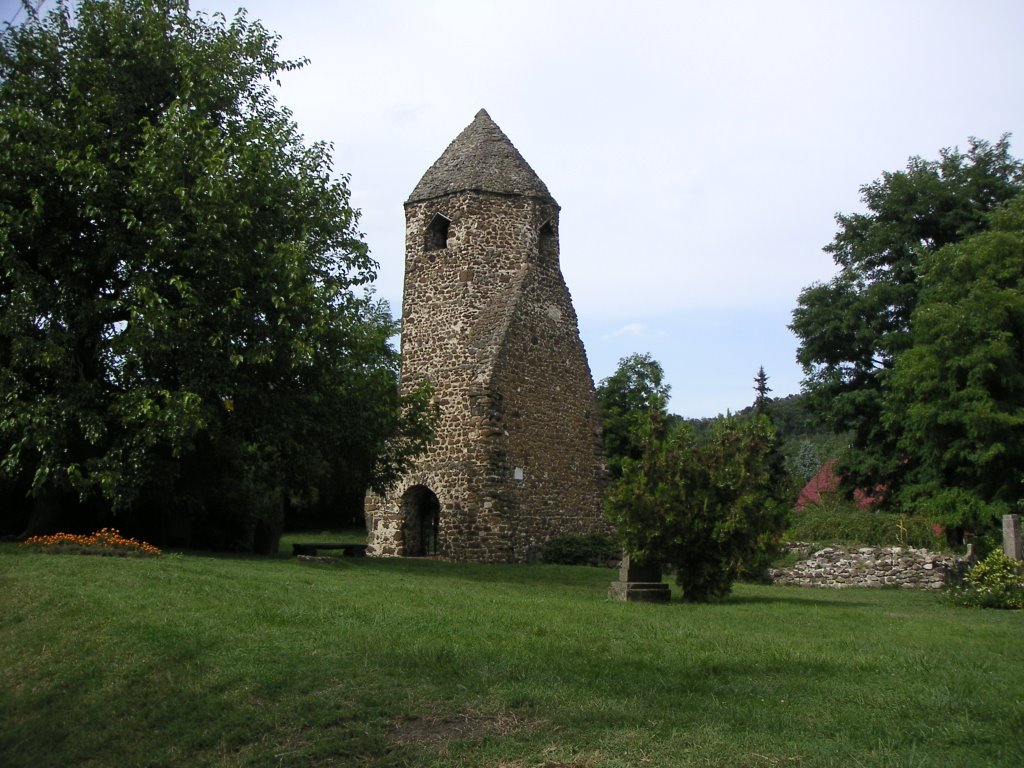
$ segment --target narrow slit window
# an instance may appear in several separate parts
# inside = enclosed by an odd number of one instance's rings
[[[555,255],[556,251],[556,239],[553,225],[549,219],[541,227],[538,234],[538,253],[542,259],[546,259]]]
[[[440,250],[448,247],[448,242],[451,220],[438,212],[432,219],[426,230],[424,249],[426,251],[431,251]]]

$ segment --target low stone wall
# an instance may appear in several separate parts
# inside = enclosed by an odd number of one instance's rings
[[[790,552],[797,552],[808,557],[791,567],[779,569],[771,569],[769,573],[774,584],[830,588],[861,587],[883,587],[913,589],[942,589],[951,575],[960,571],[962,560],[953,556],[935,553],[924,549],[893,547],[873,547],[853,548],[827,547],[812,551],[812,545],[795,543],[788,546]]]

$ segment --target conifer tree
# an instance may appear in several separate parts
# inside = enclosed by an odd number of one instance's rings
[[[768,385],[768,378],[762,365],[754,379],[756,396],[754,403],[755,412],[760,415],[767,415],[768,406],[770,399],[767,394],[773,390]]]

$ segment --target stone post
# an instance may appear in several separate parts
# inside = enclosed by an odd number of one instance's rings
[[[662,582],[660,566],[656,565],[642,565],[631,562],[628,552],[624,552],[620,569],[619,580],[611,583],[609,590],[609,599],[634,602],[670,602],[671,594],[668,585]]]
[[[1015,560],[1022,560],[1022,537],[1020,515],[1015,514],[1003,515],[1003,550],[1005,555],[1009,558]]]

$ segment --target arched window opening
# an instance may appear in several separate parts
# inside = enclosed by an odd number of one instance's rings
[[[400,499],[403,519],[403,554],[408,557],[419,557],[437,554],[438,544],[440,504],[437,495],[424,485],[416,485],[409,488]]]
[[[438,212],[432,219],[426,230],[425,234],[424,251],[430,251],[440,250],[448,247],[448,242],[451,220]]]

